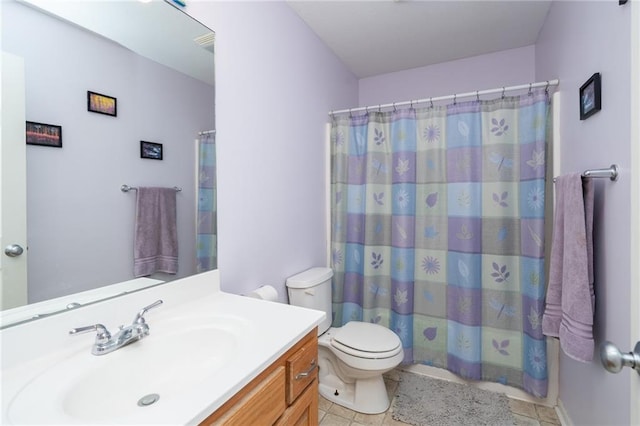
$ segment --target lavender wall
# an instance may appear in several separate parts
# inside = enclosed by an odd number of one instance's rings
[[[119,189],[122,184],[137,186],[180,186],[184,190],[178,194],[179,277],[195,273],[195,137],[199,130],[212,128],[214,119],[214,88],[206,84],[142,57],[110,41],[15,2],[3,2],[2,7],[2,48],[24,58],[26,78],[26,120],[62,126],[62,149],[27,145],[27,171],[29,270],[29,303],[133,279],[133,232],[135,208],[135,193],[124,194]],[[114,117],[87,112],[87,89],[116,97],[118,101],[118,116]],[[164,161],[140,159],[139,140],[163,143]],[[159,278],[173,278],[160,273]]]
[[[364,79],[358,82],[284,4],[269,2],[193,2],[186,11],[216,31],[217,115],[218,128],[220,261],[223,290],[242,294],[262,284],[275,284],[284,299],[284,279],[295,272],[324,262],[324,128],[327,110],[454,93],[555,78],[561,79],[562,105],[562,171],[567,172],[617,163],[624,168],[618,183],[597,182],[596,274],[598,298],[596,338],[628,341],[629,236],[628,171],[629,163],[628,84],[629,14],[613,2],[555,2],[537,45],[429,67]],[[585,365],[562,359],[560,396],[575,424],[628,424],[629,400],[624,397],[629,371],[617,376],[608,374],[596,363]],[[603,73],[603,111],[584,122],[577,120],[577,89],[595,70]]]
[[[615,162],[622,168],[618,182],[596,180],[594,246],[595,272],[596,315],[594,332],[597,345],[604,340],[611,340],[625,349],[629,343],[630,327],[629,299],[630,295],[630,173],[630,126],[629,119],[630,97],[630,7],[619,7],[616,2],[563,2],[554,1],[536,45],[536,76],[538,80],[559,78],[561,99],[560,121],[561,141],[561,173],[567,173],[608,166]],[[629,400],[628,392],[630,376],[637,374],[629,368],[614,376],[601,368],[597,352],[592,363],[583,365],[561,354],[560,365],[560,398],[573,423],[581,425],[629,425],[630,404],[639,402]],[[602,74],[602,110],[585,121],[579,121],[578,88],[596,71]]]
[[[216,116],[217,128],[219,263],[222,290],[236,293],[245,293],[261,285],[272,284],[278,289],[282,301],[286,301],[285,278],[313,266],[326,265],[325,209],[325,124],[328,110],[351,106],[357,103],[357,80],[292,11],[284,2],[192,2],[187,7],[187,12],[216,32]]]
[[[431,97],[441,96],[533,82],[535,74],[534,62],[535,58],[535,46],[528,46],[449,62],[361,79],[359,83],[359,106],[366,106]]]

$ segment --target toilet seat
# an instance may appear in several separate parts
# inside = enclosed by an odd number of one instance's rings
[[[395,356],[402,351],[402,347],[400,339],[395,333],[383,326],[376,324],[352,321],[339,328],[335,334],[331,339],[331,346],[335,349],[346,354],[360,358],[373,359],[379,359],[390,358]]]

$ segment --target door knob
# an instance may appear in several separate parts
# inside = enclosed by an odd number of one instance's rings
[[[23,249],[20,245],[16,244],[11,244],[5,248],[4,252],[7,256],[11,257],[15,257],[19,256],[23,253]]]
[[[619,373],[623,367],[627,366],[633,368],[640,376],[640,341],[636,343],[635,347],[633,352],[623,353],[619,350],[617,346],[610,342],[606,341],[600,345],[600,356],[602,364],[606,370],[612,373]]]

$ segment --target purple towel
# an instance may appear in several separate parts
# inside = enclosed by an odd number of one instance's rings
[[[592,238],[594,193],[591,179],[585,180],[584,185],[580,174],[572,174],[556,178],[556,203],[549,275],[549,283],[546,296],[546,304],[542,324],[543,333],[548,336],[559,337],[561,347],[568,356],[581,362],[592,362],[594,349],[593,324],[595,301],[593,286],[593,243]]]
[[[163,272],[173,274],[177,273],[178,267],[178,248],[176,218],[176,190],[171,188],[139,187],[137,193],[134,244],[134,277],[148,276],[155,272]]]

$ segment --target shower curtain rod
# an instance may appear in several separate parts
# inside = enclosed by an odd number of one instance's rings
[[[207,131],[202,131],[197,134],[199,135],[215,134],[217,130],[205,130]]]
[[[482,95],[501,93],[504,95],[505,92],[512,91],[522,90],[526,89],[530,90],[534,88],[556,86],[560,83],[558,79],[526,84],[499,88],[476,91],[450,95],[398,102],[369,106],[338,110],[329,112],[329,115],[332,115],[344,113],[350,113],[362,111],[368,112],[369,109],[395,108],[401,106],[412,105],[429,102],[431,105],[435,101],[452,100],[456,101],[457,99],[475,96],[478,98]]]

